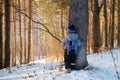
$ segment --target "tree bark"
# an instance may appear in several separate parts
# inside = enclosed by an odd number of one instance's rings
[[[60,8],[60,21],[61,33],[61,39],[65,38],[64,37],[64,31],[63,18],[63,0],[59,0]]]
[[[11,9],[11,19],[12,23],[11,21],[11,26],[14,26],[11,28],[12,34],[12,41],[10,42],[12,42],[11,46],[12,44],[12,66],[15,66],[16,64],[16,15],[15,10],[12,6]],[[13,5],[15,5],[15,0],[12,0],[11,3]]]
[[[104,13],[105,25],[105,29],[104,27],[105,31],[104,29],[105,37],[105,47],[109,47],[108,46],[107,42],[108,44],[108,26],[107,13],[106,0],[102,0],[104,1]]]
[[[5,67],[10,67],[10,1],[12,0],[5,0],[5,66],[3,67],[7,68]]]
[[[26,25],[27,21],[26,16],[24,16],[24,61],[25,59],[24,63],[27,63],[27,53],[26,42],[27,42],[26,39],[26,31],[27,23]],[[24,13],[26,13],[26,0],[24,0]]]
[[[89,1],[88,2],[89,7],[90,5],[89,10],[90,8],[89,14],[90,18],[89,16],[89,25],[88,29],[87,42],[87,51],[89,54],[93,53],[93,41],[92,34],[92,30],[93,24],[92,26],[93,15],[93,11],[92,13],[93,7],[92,8],[93,4],[93,0],[91,0]]]
[[[20,14],[21,10],[21,0],[18,0],[19,11],[18,15],[19,13],[18,17],[19,15],[19,29],[20,39],[19,37],[20,43],[19,41],[20,47],[20,64],[22,64],[23,57],[22,46],[22,35],[21,30],[22,32],[21,19],[21,12]]]
[[[115,0],[112,0],[112,11],[111,15],[112,17],[112,22],[111,20],[112,24],[111,28],[112,26],[111,31],[111,48],[114,48],[114,29],[115,25],[114,27],[114,22],[115,16],[114,18],[115,12]]]
[[[118,0],[118,30],[117,34],[118,32],[117,37],[118,45],[120,48],[120,0]]]
[[[80,47],[78,54],[76,62],[77,68],[77,69],[81,69],[85,68],[88,64],[87,58],[86,55],[87,54],[86,51],[86,45],[87,39],[88,25],[88,0],[72,0],[71,3],[70,8],[69,21],[69,25],[73,25],[72,24],[76,26],[78,35],[79,35],[79,38],[82,38],[84,40],[85,44],[81,49]]]
[[[92,31],[93,39],[93,49],[94,53],[98,52],[99,49],[101,45],[101,41],[100,30],[100,25],[99,16],[101,8],[100,8],[98,4],[98,0],[94,0],[94,4],[93,17],[93,29],[92,27],[93,31],[92,29],[93,33]]]
[[[2,6],[3,8],[2,3],[3,5],[2,0],[0,0],[0,69],[4,68],[3,67],[3,49],[2,51],[3,47],[3,35],[2,32],[3,34],[2,28],[3,30],[3,21],[2,23],[3,17],[3,13]]]
[[[30,19],[29,20],[29,24],[28,29],[29,27],[28,34],[28,62],[33,61],[34,61],[34,52],[33,47],[34,47],[33,34],[33,26],[31,18],[32,20],[32,0],[29,0],[29,15]]]

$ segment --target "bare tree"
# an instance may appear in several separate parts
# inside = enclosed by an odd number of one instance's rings
[[[9,67],[10,65],[10,1],[12,0],[5,0],[5,66],[3,67]]]
[[[20,38],[19,39],[20,43],[19,41],[20,47],[20,54],[19,52],[20,56],[20,64],[22,64],[23,57],[22,44],[22,32],[21,19],[21,15],[22,17],[21,13],[19,13],[18,12],[19,20],[19,30]],[[21,0],[18,0],[18,2],[19,12],[22,12],[21,11]]]
[[[3,34],[2,28],[3,30],[3,22],[2,24],[3,17],[3,13],[2,6],[3,8],[2,4],[2,0],[0,0],[0,69],[4,68],[3,67],[3,48],[2,50],[3,46],[3,35],[2,32]]]
[[[112,22],[111,29],[111,44],[110,42],[111,48],[114,48],[114,29],[115,25],[114,27],[115,23],[114,24],[115,16],[115,0],[112,0],[112,9],[111,14],[112,18],[111,21],[112,19],[111,24]]]
[[[98,0],[94,0],[94,2],[93,0],[94,4],[93,17],[93,29],[92,27],[93,31],[92,29],[93,33],[92,31],[93,39],[93,49],[94,53],[98,52],[98,50],[101,46],[101,42],[100,29],[100,19],[99,21],[100,11],[101,9],[103,4],[102,3],[99,7],[99,3]]]
[[[92,29],[93,25],[92,26],[93,14],[93,10],[92,12],[93,8],[92,5],[93,7],[93,0],[89,0],[88,2],[89,10],[89,25],[88,29],[87,42],[87,50],[89,54],[93,53],[92,50],[93,52],[93,47],[92,43],[93,43],[92,33]]]
[[[108,34],[108,24],[107,20],[108,22],[107,17],[107,9],[106,0],[102,0],[104,1],[104,17],[105,21],[104,19],[105,23],[104,29],[105,39],[105,47],[109,46],[108,45],[107,42],[108,40],[108,36],[107,38]]]
[[[27,46],[26,43],[27,45],[26,41],[27,43],[26,38],[26,33],[27,21],[26,16],[24,16],[24,62],[27,63]],[[24,11],[26,14],[26,0],[23,0],[24,4]]]
[[[64,37],[64,31],[63,18],[63,0],[59,0],[60,8],[60,21],[61,33],[61,39],[65,38]]]
[[[120,0],[118,0],[118,32],[117,37],[118,45],[120,48]]]
[[[73,25],[72,24],[76,26],[79,37],[80,38],[82,38],[84,40],[85,44],[82,48],[79,49],[79,51],[76,62],[77,63],[76,66],[77,64],[77,69],[81,69],[85,68],[88,64],[86,56],[86,43],[87,39],[88,25],[88,0],[72,0],[71,3],[70,8],[69,21],[69,25]]]
[[[27,62],[33,61],[34,59],[34,49],[33,51],[34,46],[33,43],[34,45],[33,36],[33,26],[31,18],[32,20],[32,0],[29,0],[29,18],[30,16],[28,27],[29,28],[28,33],[28,61]]]
[[[12,49],[11,51],[12,53],[12,66],[15,66],[16,64],[16,15],[15,10],[12,6],[11,9],[11,19],[12,23],[11,21],[11,27],[12,25],[11,30],[12,35],[11,38],[12,36],[11,41],[12,45],[11,43],[12,47],[11,45]],[[13,5],[15,5],[15,0],[12,0],[11,3]]]

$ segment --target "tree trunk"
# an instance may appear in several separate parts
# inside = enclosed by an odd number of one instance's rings
[[[12,0],[5,0],[5,66],[3,67],[10,67],[10,1]]]
[[[61,39],[65,38],[64,37],[64,31],[63,18],[63,0],[59,0],[60,8],[60,21],[61,33]]]
[[[100,8],[98,4],[98,0],[94,0],[94,4],[93,17],[93,29],[92,27],[93,31],[92,29],[93,32],[92,36],[93,34],[93,49],[94,53],[98,52],[99,47],[100,49],[101,43],[100,30],[100,24],[99,20]]]
[[[27,21],[26,20],[26,16],[24,16],[24,61],[25,59],[24,63],[27,63],[27,52],[26,49],[27,51],[26,44],[26,30],[27,24],[26,26]],[[26,0],[24,0],[24,13],[26,13]]]
[[[108,36],[107,38],[108,34],[108,24],[107,20],[108,22],[107,17],[107,9],[106,4],[106,0],[102,0],[104,1],[104,14],[105,24],[104,28],[105,26],[104,30],[105,38],[105,47],[108,47],[108,43],[107,45],[108,41]]]
[[[31,19],[29,19],[29,24],[28,29],[29,27],[28,34],[28,62],[35,60],[34,59],[34,52],[33,47],[34,47],[33,34],[33,28],[32,19],[31,21],[32,17],[32,0],[29,0],[29,16]]]
[[[22,64],[23,57],[22,48],[22,35],[21,30],[22,32],[21,19],[21,12],[20,14],[21,10],[21,0],[18,0],[19,12],[19,29],[20,39],[19,37],[20,43],[19,41],[20,47],[20,64]]]
[[[37,45],[38,49],[37,47],[37,53],[39,57],[40,60],[43,52],[42,49],[43,45],[42,47],[42,39],[43,35],[41,30],[38,29],[37,32],[38,32],[37,35],[38,36],[37,39]],[[38,11],[37,13],[38,21],[40,21],[40,12]],[[37,24],[37,27],[41,27],[40,24]]]
[[[118,45],[120,48],[120,0],[118,0],[118,28],[117,37]]]
[[[3,17],[3,13],[2,6],[3,8],[2,4],[3,6],[2,0],[0,0],[0,69],[4,68],[3,67],[3,49],[2,51],[3,47],[3,35],[2,32],[3,34],[2,28],[3,30],[3,21],[2,23]]]
[[[89,14],[90,18],[89,16],[89,25],[88,29],[87,42],[87,51],[89,54],[93,53],[93,45],[92,32],[92,27],[93,27],[92,23],[93,17],[93,12],[92,14],[93,6],[92,8],[93,4],[93,0],[91,0],[89,1],[88,2],[89,7],[90,5],[89,10],[90,8]]]
[[[15,10],[12,6],[11,8],[11,19],[12,23],[11,21],[11,26],[14,26],[11,28],[12,34],[12,42],[11,40],[12,44],[11,43],[12,46],[12,66],[15,66],[16,64],[16,19],[15,15],[16,17]],[[12,2],[12,5],[15,5],[15,0],[12,0],[11,4]]]
[[[81,48],[80,47],[79,51],[76,62],[77,68],[77,69],[81,69],[85,68],[88,64],[86,54],[86,43],[87,39],[88,25],[88,0],[72,0],[70,7],[69,21],[69,25],[73,25],[72,24],[76,26],[79,37],[80,38],[81,38],[85,41],[85,45]]]
[[[111,48],[114,48],[114,29],[115,25],[114,27],[114,21],[115,9],[115,0],[113,0],[112,3],[112,12],[111,13],[112,19],[111,23],[112,21],[112,25],[111,28],[112,26],[111,31]]]

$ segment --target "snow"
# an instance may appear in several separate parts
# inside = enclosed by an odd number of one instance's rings
[[[114,49],[116,50],[112,50],[113,56],[112,58],[111,53],[111,51],[103,52],[105,53],[100,53],[89,55],[87,56],[89,64],[85,69],[81,70],[74,70],[70,73],[65,73],[64,67],[62,68],[59,67],[60,63],[54,62],[56,63],[46,63],[45,60],[42,60],[36,61],[32,63],[19,66],[13,67],[12,67],[9,72],[9,68],[0,70],[0,80],[118,80],[118,75],[120,76],[120,49]],[[118,71],[118,74],[117,76],[116,71]],[[112,59],[115,59],[115,63],[114,65],[114,60]],[[115,65],[116,63],[116,67],[115,69]],[[119,79],[120,80],[120,77]]]

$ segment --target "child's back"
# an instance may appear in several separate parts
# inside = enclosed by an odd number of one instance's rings
[[[63,39],[62,43],[65,47],[65,52],[64,56],[65,66],[66,69],[72,69],[73,67],[72,63],[73,64],[75,64],[76,60],[76,57],[78,52],[78,48],[82,46],[82,42],[79,40],[78,35],[76,32],[76,28],[72,25],[73,26],[68,27],[67,32],[67,36]]]

